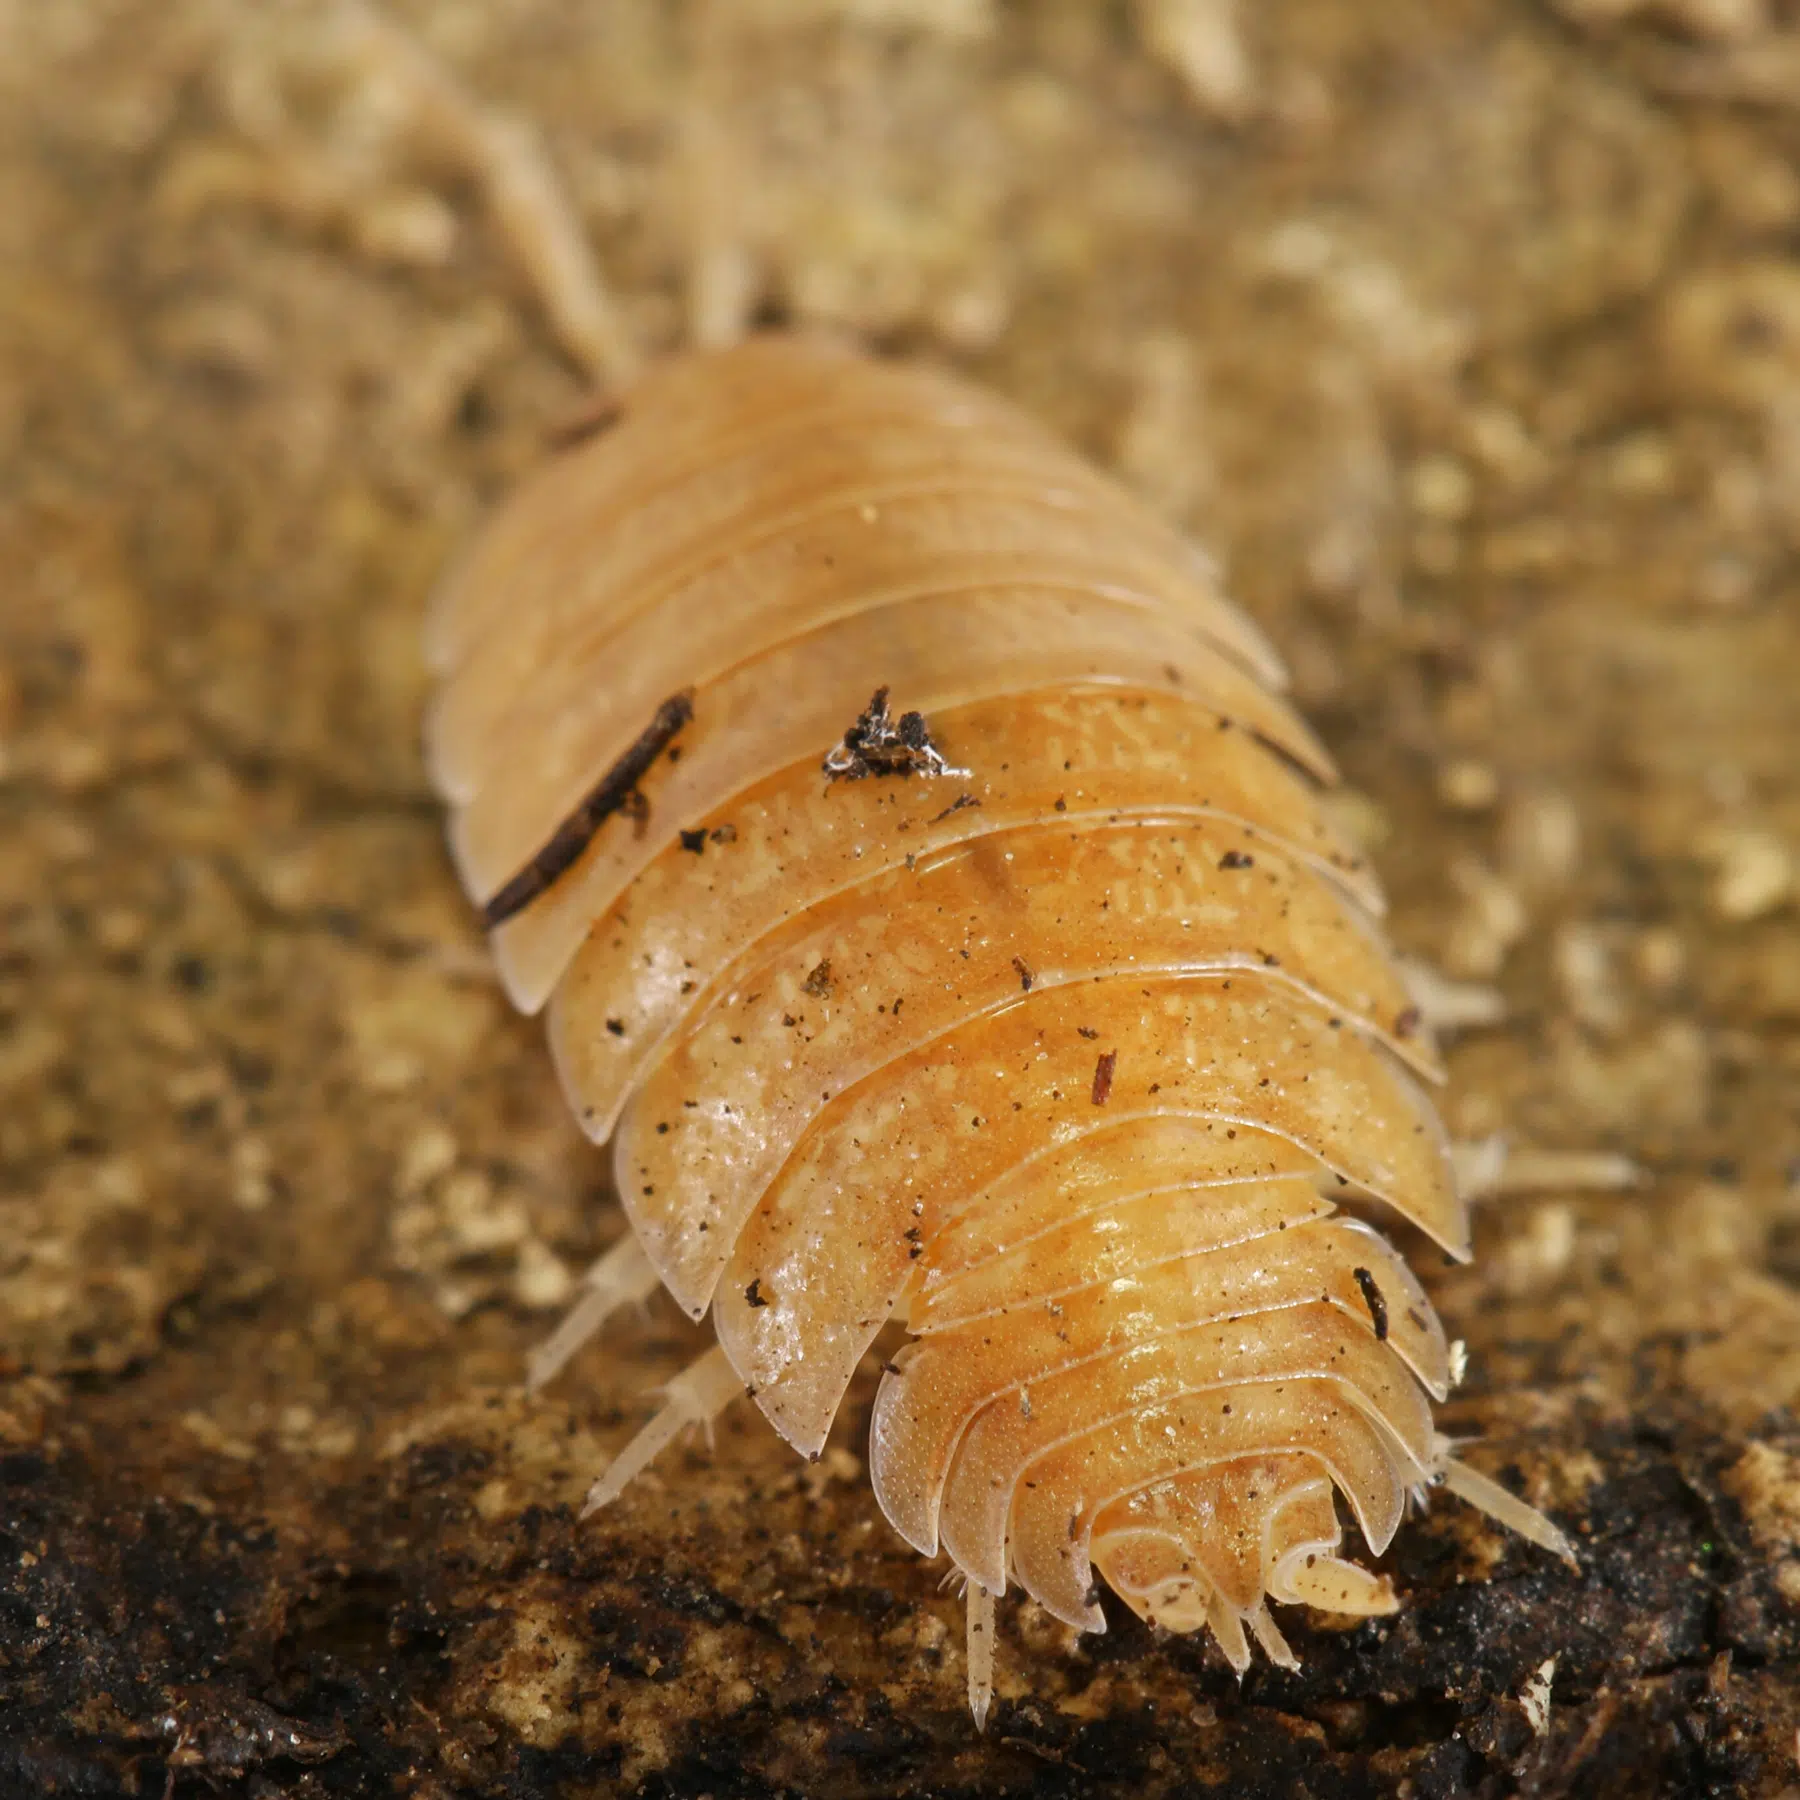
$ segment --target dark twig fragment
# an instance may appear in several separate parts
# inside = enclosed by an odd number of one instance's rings
[[[483,905],[481,917],[484,929],[491,930],[523,910],[573,865],[609,816],[631,806],[640,780],[693,715],[692,691],[688,689],[665,700],[643,732],[559,827],[542,849]]]
[[[1388,1334],[1388,1310],[1386,1301],[1370,1270],[1363,1267],[1355,1267],[1353,1274],[1368,1307],[1377,1340],[1386,1341]]]

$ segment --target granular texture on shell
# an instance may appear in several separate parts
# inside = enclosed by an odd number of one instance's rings
[[[923,1555],[945,1550],[970,1584],[971,1701],[985,1713],[994,1595],[1013,1581],[1074,1627],[1101,1629],[1095,1579],[1169,1630],[1211,1629],[1232,1664],[1291,1659],[1268,1600],[1360,1615],[1393,1610],[1392,1588],[1345,1553],[1334,1494],[1378,1555],[1424,1488],[1440,1481],[1552,1550],[1569,1548],[1548,1521],[1449,1455],[1429,1410],[1450,1386],[1450,1355],[1430,1303],[1395,1249],[1338,1203],[1354,1195],[1465,1257],[1469,1235],[1435,1112],[1418,1083],[1439,1067],[1378,930],[1380,889],[1318,803],[1332,762],[1283,698],[1280,662],[1187,543],[1011,407],[942,376],[803,341],[765,340],[667,363],[628,394],[619,421],[555,459],[500,511],[442,594],[429,633],[438,686],[427,742],[466,888],[497,919],[492,945],[514,1002],[543,1008],[567,1098],[591,1137],[609,1143],[632,1235],[600,1265],[534,1374],[551,1374],[614,1307],[661,1284],[719,1339],[596,1486],[591,1505],[613,1499],[665,1442],[744,1391],[797,1450],[817,1454],[861,1357],[893,1316],[914,1335],[884,1372],[871,1429],[870,1478],[885,1516]]]

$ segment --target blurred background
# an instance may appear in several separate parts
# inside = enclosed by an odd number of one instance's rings
[[[0,1791],[348,1795],[1059,1793],[1781,1795],[1800,1781],[1800,937],[1800,11],[1771,0],[563,0],[0,0]],[[820,1465],[801,1466],[753,1416],[665,1459],[623,1507],[577,1530],[579,1495],[699,1341],[665,1301],[617,1323],[550,1395],[523,1399],[522,1360],[619,1226],[601,1159],[567,1122],[536,1024],[509,1016],[446,860],[418,754],[421,613],[435,577],[490,503],[623,368],[738,321],[844,331],[882,352],[949,363],[1023,401],[1207,545],[1293,665],[1297,695],[1348,771],[1342,814],[1389,880],[1395,933],[1460,1023],[1445,1106],[1488,1185],[1471,1269],[1422,1271],[1472,1366],[1444,1426],[1579,1536],[1579,1579],[1448,1506],[1404,1534],[1389,1560],[1408,1610],[1347,1633],[1294,1622],[1299,1674],[1259,1666],[1240,1689],[1214,1651],[1129,1621],[1082,1642],[1016,1599],[1002,1603],[998,1712],[977,1741],[964,1708],[960,1604],[880,1520],[861,1468],[865,1383]],[[1518,1696],[1553,1656],[1544,1729]]]

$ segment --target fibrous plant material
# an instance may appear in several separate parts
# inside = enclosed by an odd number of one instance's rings
[[[494,520],[434,613],[429,650],[441,679],[428,742],[465,885],[487,907],[629,752],[659,694],[692,695],[680,742],[634,769],[635,827],[602,819],[569,865],[493,933],[503,978],[519,1006],[544,1006],[565,1091],[592,1139],[608,1141],[635,1244],[612,1252],[581,1301],[581,1331],[654,1276],[719,1339],[593,1492],[602,1505],[684,1424],[707,1421],[744,1388],[790,1444],[816,1457],[858,1363],[892,1314],[912,1332],[875,1398],[870,1479],[889,1522],[925,1555],[945,1549],[969,1583],[976,1711],[991,1682],[992,1599],[1014,1582],[1078,1630],[1102,1628],[1095,1581],[1170,1630],[1210,1629],[1231,1662],[1292,1661],[1269,1600],[1367,1616],[1398,1604],[1390,1586],[1343,1553],[1335,1490],[1378,1555],[1422,1490],[1440,1482],[1544,1546],[1570,1554],[1554,1525],[1452,1456],[1430,1413],[1452,1384],[1450,1351],[1424,1291],[1387,1240],[1326,1195],[1360,1196],[1464,1258],[1468,1227],[1440,1125],[1414,1077],[1439,1075],[1435,1048],[1374,924],[1380,891],[1319,804],[1331,759],[1281,697],[1281,664],[1188,545],[1008,406],[941,377],[797,340],[674,360],[635,389],[622,423],[556,458]],[[537,1372],[561,1364],[577,1334],[562,1333]]]

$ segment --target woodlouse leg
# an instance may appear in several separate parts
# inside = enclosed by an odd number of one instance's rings
[[[1504,1135],[1496,1133],[1482,1139],[1452,1141],[1451,1157],[1457,1191],[1466,1205],[1498,1193],[1508,1159],[1508,1147]]]
[[[667,1402],[618,1455],[589,1490],[580,1516],[584,1518],[617,1499],[628,1485],[687,1425],[700,1424],[710,1432],[711,1423],[727,1405],[744,1392],[743,1383],[717,1344],[666,1385]]]
[[[1240,1679],[1248,1671],[1252,1658],[1244,1633],[1244,1617],[1208,1584],[1205,1590],[1209,1627],[1223,1655]]]
[[[634,1234],[629,1232],[589,1268],[582,1280],[582,1294],[549,1338],[532,1353],[527,1376],[527,1390],[534,1393],[555,1377],[575,1354],[614,1313],[630,1303],[646,1300],[657,1288],[660,1280]]]
[[[1620,1192],[1641,1186],[1646,1178],[1642,1166],[1629,1157],[1614,1152],[1543,1150],[1527,1147],[1514,1149],[1498,1134],[1480,1140],[1455,1142],[1451,1146],[1458,1190],[1466,1203],[1493,1198],[1563,1192]]]
[[[1448,1454],[1447,1440],[1439,1440],[1438,1472],[1446,1489],[1525,1539],[1553,1553],[1577,1570],[1580,1566],[1570,1540],[1550,1519],[1490,1478]]]
[[[1269,1614],[1266,1604],[1260,1604],[1247,1615],[1247,1622],[1258,1643],[1273,1664],[1288,1670],[1297,1670],[1300,1662]]]
[[[966,1644],[969,1704],[979,1733],[983,1732],[992,1701],[995,1644],[995,1595],[975,1579],[966,1582]]]
[[[1504,1022],[1509,1008],[1501,991],[1490,984],[1457,981],[1426,961],[1415,957],[1401,957],[1397,966],[1419,1016],[1419,1025],[1428,1037],[1496,1026]]]

